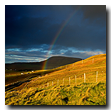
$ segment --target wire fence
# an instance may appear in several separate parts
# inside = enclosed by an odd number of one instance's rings
[[[97,83],[98,81],[98,72],[97,70],[95,75],[93,75],[93,79],[90,78],[90,75],[89,75],[85,73],[82,75],[84,77],[77,77],[77,76],[76,74],[73,78],[69,77],[61,79],[53,80],[55,81],[50,81],[44,84],[42,84],[39,86],[37,87],[40,88],[44,88],[54,86],[61,86],[70,85],[68,86],[72,85],[76,85],[82,83],[80,82],[85,83]]]
[[[89,74],[85,73],[83,73],[83,75],[81,77],[77,75],[74,76],[74,74],[72,79],[72,76],[66,77],[68,78],[64,77],[63,79],[60,79],[62,78],[51,81],[47,81],[46,83],[39,85],[36,86],[39,88],[44,88],[52,86],[56,86],[54,85],[58,86],[63,85],[76,85],[82,82],[83,83],[97,83],[98,81],[98,72],[97,70],[95,74],[93,74],[93,79],[90,78]],[[93,64],[95,61],[95,59],[93,58],[90,60]],[[82,64],[86,62],[87,61],[81,60],[81,62]],[[72,66],[74,67],[75,65],[73,62]],[[65,68],[68,68],[68,65],[66,65]],[[38,79],[37,77],[36,81]]]

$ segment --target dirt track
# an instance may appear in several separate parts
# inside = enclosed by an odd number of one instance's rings
[[[5,87],[5,91],[7,91],[19,86],[25,82],[29,82],[31,80],[25,80],[27,81],[22,81],[16,82],[12,84]]]

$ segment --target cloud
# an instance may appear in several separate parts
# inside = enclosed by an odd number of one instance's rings
[[[6,48],[15,46],[18,48],[28,48],[35,47],[38,45],[45,44],[50,45],[56,35],[59,31],[66,20],[69,16],[76,8],[76,6],[72,6],[75,8],[72,10],[71,6],[28,6],[6,6],[6,15],[5,32],[6,44]],[[55,45],[71,46],[73,47],[86,49],[89,47],[93,49],[106,49],[105,45],[106,27],[102,27],[97,25],[97,23],[95,23],[88,25],[88,21],[83,23],[82,23],[84,18],[86,18],[94,20],[98,17],[102,18],[104,14],[105,8],[104,10],[104,6],[84,6],[79,10],[78,14],[74,15],[71,19],[68,24],[66,24],[59,35]],[[42,16],[46,13],[48,15],[44,16]],[[82,12],[84,16],[80,16]],[[17,12],[15,14],[14,8]],[[51,13],[52,15],[48,14]],[[53,10],[48,10],[51,9]],[[70,13],[68,12],[71,11]],[[91,11],[92,13],[89,12]],[[11,20],[6,20],[9,19]]]
[[[91,20],[95,18],[101,17],[103,19],[107,18],[106,17],[106,5],[84,5],[82,9],[84,12],[84,17],[86,18],[90,18]]]
[[[44,52],[38,51],[24,51],[22,50],[18,51],[10,50],[6,50],[5,55],[5,61],[6,63],[19,62],[39,62],[45,60],[46,60],[45,54],[47,53],[44,54]]]
[[[53,56],[64,56],[76,58],[87,58],[94,55],[103,54],[106,52],[98,50],[94,51],[90,51],[86,50],[88,51],[76,50],[75,48],[61,47],[57,46],[56,48],[55,46],[53,50],[49,50],[51,51],[49,53],[48,50],[43,48],[36,49],[34,48],[25,50],[15,49],[6,49],[5,55],[6,63],[15,62],[39,62],[45,60],[50,57]],[[47,54],[48,53],[50,54]]]
[[[85,59],[91,56],[102,54],[105,54],[105,52],[101,51],[79,51],[73,52],[75,51],[68,50],[65,54],[64,52],[64,56],[68,56],[76,58],[80,58]]]
[[[6,5],[5,8],[5,41],[6,55],[15,55],[19,56],[36,57],[45,59],[47,55],[47,53],[50,47],[50,45],[53,45],[53,48],[51,50],[51,54],[54,55],[68,55],[70,56],[74,54],[73,49],[78,50],[78,55],[80,54],[84,56],[91,55],[85,51],[88,51],[86,50],[93,51],[99,50],[102,51],[106,51],[106,7],[104,6],[99,5],[95,6],[91,5],[89,6],[61,5],[50,5],[52,6],[45,5],[41,6],[43,5],[38,6],[38,5],[33,6],[23,5],[14,5],[10,6]],[[86,52],[88,54],[82,53],[81,53],[81,50]],[[19,52],[14,50],[19,48]],[[6,49],[15,49],[13,50],[7,51],[9,50]],[[59,33],[56,39],[55,38],[57,34],[58,33]],[[71,16],[69,16],[73,13],[75,13]],[[72,48],[72,50],[71,50],[68,48]]]
[[[102,26],[105,26],[106,24],[106,5],[84,5],[82,8],[84,19],[83,20],[87,19],[89,22],[90,23],[94,23],[98,24]]]
[[[93,50],[98,49],[105,50],[106,48],[106,30],[104,27],[103,29],[99,28],[98,29],[94,27],[86,26],[84,29],[84,26],[79,27],[79,26],[74,27],[72,26],[68,26],[68,28],[67,26],[58,38],[59,39],[55,42],[59,45],[62,45],[70,47],[74,47],[78,49],[82,49],[84,50],[89,49],[89,48]]]

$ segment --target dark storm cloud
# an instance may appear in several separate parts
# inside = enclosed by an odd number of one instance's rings
[[[48,24],[44,21],[48,18],[28,18],[24,17],[26,18],[22,18],[18,20],[17,20],[7,23],[6,24],[6,46],[7,44],[21,46],[26,46],[30,45],[35,44],[37,45],[42,43],[42,37],[44,37],[45,38],[42,33],[46,34],[47,33],[45,29],[43,28],[47,28],[47,26]],[[49,41],[49,42],[47,41],[49,44],[50,40],[47,38]],[[45,32],[42,32],[43,31]]]
[[[95,49],[99,49],[104,50],[106,49],[106,43],[105,45],[106,39],[106,31],[105,33],[106,29],[104,27],[100,29],[101,28],[97,28],[88,26],[84,28],[84,26],[80,27],[79,26],[73,27],[74,26],[69,26],[63,30],[65,31],[63,32],[62,32],[60,37],[58,38],[57,43],[65,46],[78,48],[79,49],[89,49],[89,48],[93,50]]]
[[[57,38],[51,51],[53,55],[56,54],[60,55],[61,54],[65,55],[65,54],[70,56],[74,54],[75,53],[68,50],[70,47],[79,51],[81,50],[84,51],[88,50],[93,51],[98,50],[105,51],[106,49],[106,6],[96,5],[98,6],[89,5],[91,6],[84,6],[58,5],[53,6],[53,5],[47,6],[49,5],[43,5],[45,6],[39,5],[34,6],[26,5],[15,5],[11,6],[6,4],[5,9],[5,39],[6,55],[10,55],[38,57],[40,58],[42,55],[43,59],[47,53],[49,48],[58,32],[60,31],[60,32]],[[38,51],[27,51],[33,49],[38,49]],[[20,49],[20,51],[16,52],[16,47]],[[15,49],[15,50],[11,51],[7,51],[7,49]],[[69,18],[72,13],[74,13],[72,17],[69,20]],[[65,48],[70,54],[66,53]],[[61,29],[62,25],[64,27]],[[80,53],[81,55],[86,56],[84,55]]]
[[[25,47],[29,48],[31,46],[43,44],[50,44],[52,41],[57,32],[61,27],[62,23],[66,20],[69,15],[68,13],[75,10],[72,10],[71,11],[72,7],[68,6],[6,6],[6,15],[5,13],[6,19],[5,27],[6,41],[6,47],[9,45],[15,45],[21,48],[25,48]],[[61,38],[59,39],[64,39],[64,47],[66,43],[66,47],[67,45],[68,47],[67,43],[72,44],[68,46],[74,46],[75,46],[74,43],[70,42],[67,42],[67,39],[70,35],[71,40],[76,42],[81,39],[81,41],[85,41],[88,40],[89,35],[94,34],[94,36],[92,36],[94,39],[92,42],[95,40],[96,35],[98,37],[99,32],[97,33],[95,33],[96,29],[94,28],[98,25],[96,25],[92,28],[92,32],[90,32],[87,28],[87,27],[90,29],[88,26],[83,24],[83,25],[78,26],[79,22],[81,22],[82,18],[80,15],[77,15],[72,18],[71,23],[75,25],[71,26],[67,24],[66,28],[63,31],[61,36],[60,35]],[[92,21],[93,19],[93,21],[97,18],[102,18],[106,16],[104,14],[105,10],[105,6],[83,6],[80,11],[84,13],[83,14],[84,18],[87,18]],[[60,46],[62,40],[58,41]],[[74,8],[75,9],[76,9],[77,6],[73,6]],[[85,43],[85,47],[89,46]],[[60,20],[62,22],[56,22]],[[81,46],[83,43],[80,42]],[[78,22],[78,18],[80,18],[79,20]],[[64,36],[65,37],[61,37],[62,36]],[[84,38],[85,36],[86,38],[86,39]],[[94,46],[92,45],[91,45],[92,47]],[[83,28],[86,27],[85,29]]]
[[[104,23],[105,23],[105,19],[106,19],[106,6],[105,5],[86,5],[86,6],[83,6],[84,17],[86,19],[88,18],[90,21],[93,21],[94,19],[97,19],[98,22],[100,20],[103,21],[104,20]],[[98,19],[97,18],[98,18]],[[102,22],[101,22],[102,23]]]
[[[103,26],[106,25],[106,5],[81,5],[76,7],[81,7],[80,11],[82,12],[83,16],[83,21],[87,19],[89,22],[90,23],[96,23]],[[75,9],[75,6],[73,6],[71,7]]]

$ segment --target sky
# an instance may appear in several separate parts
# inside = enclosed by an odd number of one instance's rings
[[[5,63],[22,62],[39,62],[45,60],[50,57],[55,56],[64,56],[78,58],[82,58],[84,59],[94,55],[102,54],[106,53],[106,6],[104,5],[51,5],[5,5]]]

